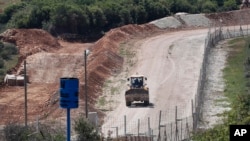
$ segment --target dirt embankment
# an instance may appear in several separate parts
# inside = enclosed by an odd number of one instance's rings
[[[0,34],[0,40],[4,41],[5,42],[9,42],[14,44],[18,47],[19,51],[19,60],[18,64],[16,68],[14,68],[14,71],[17,71],[18,68],[22,62],[26,57],[39,52],[50,52],[58,49],[61,47],[56,38],[55,38],[47,32],[43,30],[37,29],[9,29],[4,32]]]
[[[93,106],[99,96],[102,95],[102,86],[106,78],[115,73],[119,73],[123,65],[123,58],[119,54],[119,49],[120,43],[125,42],[135,36],[142,37],[150,35],[154,32],[159,31],[160,26],[156,27],[157,22],[152,24],[138,25],[128,25],[118,28],[113,29],[106,33],[104,37],[99,40],[95,43],[86,44],[80,43],[69,43],[58,40],[45,31],[37,29],[10,29],[0,35],[0,39],[7,42],[11,42],[16,44],[20,51],[19,67],[23,59],[26,58],[34,61],[28,67],[31,79],[31,82],[28,87],[28,93],[33,96],[28,97],[29,101],[28,105],[32,108],[34,108],[28,111],[40,111],[38,112],[29,112],[29,116],[34,119],[37,114],[56,113],[50,115],[54,117],[60,117],[62,113],[58,107],[58,102],[53,104],[52,99],[58,100],[58,93],[57,93],[59,82],[57,78],[63,75],[74,75],[80,78],[81,84],[80,93],[83,93],[84,87],[84,64],[79,62],[83,60],[83,53],[86,48],[90,49],[91,53],[88,57],[88,79],[89,101]],[[1,90],[0,98],[0,103],[6,103],[11,102],[13,106],[9,108],[4,104],[0,104],[0,109],[4,109],[0,113],[6,117],[11,116],[10,110],[19,115],[20,119],[22,119],[23,112],[13,107],[20,107],[23,105],[23,89],[17,88],[6,87]],[[242,11],[229,12],[218,14],[210,14],[206,15],[211,22],[217,24],[222,23],[227,25],[242,24],[250,23],[249,16],[249,10],[244,10]],[[192,28],[196,25],[189,20],[190,15],[184,15],[179,17],[181,21],[180,23],[188,27],[190,22]],[[80,106],[84,106],[84,97],[82,94],[81,97]],[[199,15],[206,23],[207,19]],[[170,23],[169,22],[161,21],[160,24]],[[161,26],[165,29],[170,30],[165,26]],[[82,108],[75,112],[83,111]],[[178,30],[178,26],[173,28]],[[39,66],[37,62],[42,62]],[[38,108],[40,107],[47,107],[45,108]],[[73,67],[70,65],[75,64]],[[55,78],[53,79],[47,79],[49,78]],[[41,111],[38,109],[44,109]]]
[[[91,103],[95,102],[97,97],[101,95],[101,91],[103,83],[104,83],[105,79],[113,73],[117,73],[121,70],[123,63],[123,59],[119,54],[119,47],[120,43],[128,39],[132,36],[138,36],[148,34],[156,30],[157,29],[155,26],[151,25],[129,25],[119,28],[113,29],[106,34],[103,38],[96,42],[94,46],[90,48],[92,53],[93,51],[93,53],[89,58],[89,63],[88,67],[89,73],[88,72],[89,87],[90,95],[94,95],[93,100],[91,100]]]
[[[207,16],[211,21],[211,26],[221,26],[219,25],[225,26],[242,25],[248,24],[250,23],[250,19],[249,17],[250,13],[250,9],[245,9],[243,10],[239,10],[226,12],[218,13],[206,14],[206,18]]]
[[[64,111],[58,107],[58,100],[59,96],[57,91],[59,87],[58,79],[61,76],[71,75],[80,78],[80,93],[84,93],[84,63],[83,65],[84,58],[83,54],[85,49],[90,49],[91,53],[88,57],[88,65],[87,69],[88,83],[88,92],[89,97],[90,111],[94,111],[94,105],[98,97],[102,94],[101,90],[104,82],[107,77],[114,73],[118,73],[122,69],[123,59],[119,55],[119,44],[124,41],[134,36],[139,36],[145,34],[149,34],[157,29],[154,25],[128,25],[123,27],[114,29],[110,31],[101,39],[94,44],[88,43],[89,44],[79,43],[71,43],[60,41],[53,37],[45,31],[36,29],[10,29],[0,35],[0,39],[6,42],[10,42],[17,45],[20,53],[19,64],[13,72],[15,72],[21,65],[22,61],[26,58],[27,62],[27,67],[30,80],[30,84],[28,86],[28,115],[30,120],[34,119],[38,116],[43,117],[49,116],[50,117],[61,117]],[[1,115],[4,115],[2,122],[6,122],[16,120],[23,120],[23,113],[22,109],[24,96],[23,92],[23,88],[17,87],[7,87],[1,89],[0,100]],[[80,103],[80,107],[84,105],[84,96],[80,95],[81,100]],[[78,111],[76,109],[74,113],[81,113],[83,108]],[[11,102],[9,106],[3,103],[8,103]],[[20,107],[18,108],[12,108],[14,107]]]

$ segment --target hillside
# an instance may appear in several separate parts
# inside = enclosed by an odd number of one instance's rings
[[[26,58],[28,64],[27,68],[30,81],[28,85],[28,117],[29,121],[33,121],[38,117],[42,119],[46,119],[51,118],[56,119],[65,116],[65,110],[59,108],[58,98],[59,78],[65,76],[78,77],[80,80],[80,107],[72,112],[75,117],[80,114],[84,114],[84,98],[83,94],[84,90],[84,61],[83,53],[85,49],[89,49],[91,53],[88,57],[88,83],[90,111],[97,111],[102,118],[105,114],[116,115],[116,110],[122,112],[123,110],[113,109],[107,113],[105,107],[96,107],[99,97],[104,95],[103,86],[107,83],[107,79],[116,75],[127,77],[128,74],[134,73],[138,70],[148,75],[153,80],[149,83],[153,88],[152,92],[163,92],[165,89],[169,93],[179,94],[181,89],[178,88],[178,84],[182,83],[183,77],[185,81],[182,86],[182,90],[190,94],[195,88],[196,78],[189,78],[182,74],[193,72],[199,70],[199,64],[202,58],[199,47],[203,45],[209,26],[222,24],[229,25],[250,24],[249,15],[250,10],[243,10],[208,15],[200,14],[186,14],[178,16],[168,17],[142,25],[132,24],[113,29],[109,31],[99,40],[93,43],[70,43],[53,37],[49,33],[39,29],[10,29],[0,35],[1,40],[8,41],[16,44],[20,50],[20,62],[18,67],[12,72],[17,72],[21,68],[22,61]],[[0,89],[0,93],[1,125],[13,121],[23,122],[24,118],[22,108],[23,110],[24,89],[18,86],[14,87],[6,86]],[[143,111],[145,111],[146,115],[152,112],[157,112],[162,108],[166,107],[165,102],[155,95],[151,97],[153,102],[157,101],[155,108],[133,109],[125,109],[127,114],[133,116],[138,110],[142,111],[136,114],[140,116],[144,116]],[[136,52],[135,58],[138,58],[138,62],[135,61],[133,65],[127,64],[127,60],[121,53],[123,48],[128,54],[130,50]],[[184,96],[181,98],[176,95],[169,95],[168,99],[169,103],[183,103],[187,101]],[[171,57],[167,59],[172,43],[174,47]],[[118,101],[122,101],[123,97],[115,97]],[[121,102],[119,106],[123,108],[126,106]],[[114,86],[126,78],[121,78]],[[167,90],[163,86],[167,85],[170,83]],[[122,96],[124,89],[118,94]],[[192,67],[184,65],[190,63]],[[153,63],[158,70],[154,70]],[[196,72],[190,76],[197,76]],[[161,87],[157,87],[160,81]],[[132,117],[131,120],[137,118],[139,117]],[[126,113],[119,113],[120,116]],[[174,91],[169,91],[172,87]],[[182,101],[178,102],[179,97]],[[182,41],[187,44],[181,44]],[[158,88],[163,91],[157,91]],[[198,21],[194,23],[194,19]],[[133,61],[133,57],[129,58]],[[195,41],[192,45],[193,39]],[[185,51],[182,47],[185,47]],[[173,99],[177,101],[171,101]]]

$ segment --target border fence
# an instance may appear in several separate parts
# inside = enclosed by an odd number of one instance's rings
[[[249,25],[240,26],[220,27],[209,28],[209,30],[205,42],[204,55],[200,72],[200,76],[198,81],[198,85],[196,95],[191,102],[192,108],[191,107],[192,114],[187,117],[183,117],[185,111],[183,111],[184,107],[174,107],[170,109],[166,109],[169,111],[159,111],[159,115],[154,115],[154,117],[146,117],[142,119],[138,119],[132,122],[127,122],[127,117],[125,114],[123,119],[117,119],[113,118],[108,120],[119,120],[120,125],[104,126],[100,127],[100,132],[104,131],[102,130],[108,131],[107,137],[106,134],[102,140],[109,141],[173,141],[179,141],[190,140],[192,135],[198,128],[198,123],[201,119],[202,111],[201,111],[203,100],[203,91],[206,83],[207,77],[206,73],[208,60],[210,49],[216,45],[219,41],[227,39],[245,36],[249,36],[250,32]],[[35,124],[38,128],[40,122],[47,123],[52,126],[56,126],[62,128],[66,128],[64,120],[60,121],[50,120],[44,117],[42,122],[38,120],[39,115],[36,117],[29,117],[29,121],[35,121],[29,124]],[[17,119],[17,117],[23,119],[23,116],[17,115],[15,112],[18,107],[14,107],[12,108],[5,105],[0,105],[0,109],[9,109],[8,113],[12,113],[7,117],[1,113],[0,116],[1,121],[12,119]],[[14,108],[14,111],[10,110]],[[2,126],[0,129],[2,132]]]
[[[222,26],[210,28],[209,29],[205,42],[204,55],[200,72],[200,78],[199,76],[197,91],[193,101],[191,101],[192,107],[192,114],[188,117],[181,117],[181,114],[179,112],[182,108],[175,107],[175,109],[169,109],[175,112],[170,116],[174,116],[174,121],[167,122],[168,116],[161,116],[167,111],[159,111],[159,116],[155,115],[156,118],[152,119],[148,118],[143,119],[139,119],[131,123],[126,123],[126,116],[124,116],[124,119],[120,121],[121,125],[114,126],[110,127],[105,126],[101,128],[106,131],[109,128],[108,131],[109,133],[105,140],[110,141],[122,140],[131,141],[176,141],[190,140],[193,133],[197,131],[198,127],[198,123],[202,118],[202,106],[204,95],[203,90],[204,90],[207,78],[208,77],[206,73],[210,49],[214,47],[222,40],[240,37],[245,36],[249,36],[250,32],[248,25],[243,25],[245,26],[239,25],[241,26],[228,26],[222,27]],[[153,129],[151,126],[156,124],[158,128]]]

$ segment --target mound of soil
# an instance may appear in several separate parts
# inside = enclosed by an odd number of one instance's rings
[[[12,70],[13,71],[17,71],[18,68],[22,62],[26,57],[39,52],[50,52],[57,49],[61,47],[56,38],[55,38],[49,33],[43,30],[39,29],[8,29],[0,35],[0,40],[4,41],[5,42],[9,42],[14,44],[18,47],[19,51],[19,59],[17,67]]]
[[[206,14],[206,18],[207,17],[212,21],[214,25],[218,26],[221,25],[225,26],[240,25],[248,24],[250,23],[250,19],[249,17],[250,13],[250,9],[245,9],[243,10],[239,10],[226,12],[218,13]],[[213,26],[212,24],[211,26]]]
[[[4,42],[8,42],[16,44],[19,49],[19,52],[21,56],[25,57],[38,52],[45,51],[52,51],[52,50],[60,48],[60,44],[58,42],[56,38],[55,38],[47,32],[43,30],[39,29],[8,29],[0,35],[0,39],[4,41]]]

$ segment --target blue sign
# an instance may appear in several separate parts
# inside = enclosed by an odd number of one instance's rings
[[[79,79],[77,78],[61,78],[60,81],[60,107],[63,108],[78,108],[79,94]]]

